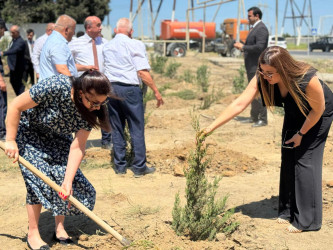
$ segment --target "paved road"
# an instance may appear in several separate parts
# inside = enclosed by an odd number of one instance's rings
[[[295,57],[307,57],[319,59],[333,59],[333,51],[329,52],[322,52],[318,50],[311,52],[309,52],[309,56],[307,51],[291,50],[289,50],[290,54]]]

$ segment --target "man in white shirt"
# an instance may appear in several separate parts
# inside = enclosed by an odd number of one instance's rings
[[[48,23],[47,25],[45,34],[37,39],[34,44],[33,51],[31,57],[31,61],[33,64],[34,70],[36,73],[37,80],[39,77],[39,62],[40,56],[43,46],[47,39],[54,29],[55,24],[53,23]]]
[[[85,71],[92,69],[94,70],[98,70],[104,74],[104,61],[102,52],[104,46],[108,41],[101,37],[102,26],[101,25],[101,20],[96,16],[90,16],[85,19],[84,25],[85,29],[85,34],[77,39],[73,40],[69,43],[69,47],[74,58],[77,69],[80,75]],[[95,59],[93,51],[93,39],[96,45],[97,55],[97,59],[98,65],[95,65]]]
[[[69,43],[69,47],[73,56],[79,76],[85,71],[90,70],[98,70],[104,74],[104,68],[103,47],[108,41],[101,37],[102,26],[100,18],[96,16],[90,16],[85,19],[84,25],[85,29],[85,34],[77,39],[73,40]],[[101,142],[102,148],[107,149],[112,149],[111,134],[102,130],[102,137]],[[95,48],[95,54],[94,56],[94,46]]]

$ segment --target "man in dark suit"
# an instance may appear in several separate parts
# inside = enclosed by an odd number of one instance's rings
[[[19,30],[19,26],[15,25],[13,25],[10,29],[11,34],[12,38],[12,42],[11,42],[8,50],[4,52],[1,51],[1,56],[7,56],[7,60],[10,71],[10,82],[13,88],[16,95],[18,95],[24,92],[25,87],[22,82],[23,74],[23,73],[25,69],[25,57],[24,59],[26,43],[25,42],[20,35]]]
[[[267,28],[261,20],[262,16],[262,13],[260,9],[256,7],[251,7],[253,8],[248,9],[248,18],[250,25],[250,31],[247,37],[245,44],[238,42],[234,43],[234,47],[244,52],[244,57],[246,70],[247,74],[248,82],[255,76],[257,70],[258,64],[258,60],[261,53],[267,48],[268,42],[269,33]],[[259,127],[267,125],[267,109],[262,105],[261,98],[255,98],[251,104],[251,117],[248,119],[241,120],[241,122],[246,123],[254,123],[251,127]]]
[[[34,34],[34,30],[33,29],[29,29],[26,31],[27,37],[26,44],[25,55],[26,63],[25,70],[23,75],[23,79],[27,84],[28,82],[28,78],[30,78],[30,80],[29,80],[31,84],[34,84],[35,80],[34,79],[34,70],[33,65],[31,59],[34,43],[33,38]]]

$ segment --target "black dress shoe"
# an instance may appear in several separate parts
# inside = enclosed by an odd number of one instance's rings
[[[143,176],[147,174],[151,174],[155,172],[157,170],[153,167],[147,167],[144,172],[140,173],[134,173],[134,177],[137,178],[143,177]]]
[[[57,238],[56,233],[54,233],[53,237],[55,241],[63,245],[67,245],[75,243],[69,238],[66,239],[62,238]]]
[[[251,118],[247,118],[239,121],[242,123],[254,123],[255,121]]]
[[[27,245],[29,249],[34,250],[50,250],[49,246],[47,244],[40,247],[41,248],[36,249],[32,248],[30,244],[29,243],[28,238],[27,240]]]
[[[268,123],[262,120],[259,120],[253,124],[252,127],[260,127],[268,125],[266,124]]]

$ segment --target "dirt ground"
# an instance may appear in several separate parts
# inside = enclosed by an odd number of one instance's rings
[[[184,197],[186,180],[182,175],[182,170],[186,165],[186,158],[194,146],[194,131],[191,126],[191,112],[199,116],[201,127],[207,126],[237,95],[231,94],[232,79],[238,74],[237,70],[244,61],[240,59],[222,58],[212,54],[189,53],[185,58],[170,59],[182,64],[176,75],[181,76],[185,70],[190,69],[194,75],[197,68],[205,63],[210,69],[210,89],[222,90],[224,94],[218,101],[205,110],[198,109],[203,101],[197,85],[155,74],[154,79],[159,87],[170,86],[163,93],[165,105],[156,110],[154,99],[148,102],[147,111],[150,115],[146,127],[146,140],[148,164],[157,168],[156,174],[134,179],[132,171],[123,176],[116,175],[111,167],[110,151],[99,148],[100,131],[93,131],[89,139],[86,156],[81,168],[87,177],[97,190],[97,198],[94,213],[105,221],[122,235],[133,242],[129,249],[295,249],[332,249],[333,229],[333,143],[331,130],[325,149],[323,169],[323,224],[320,231],[291,234],[285,231],[286,226],[275,223],[277,215],[282,116],[277,112],[269,112],[269,125],[261,128],[253,128],[248,124],[243,124],[233,120],[219,129],[207,139],[209,154],[213,155],[213,160],[207,171],[207,175],[210,180],[215,176],[223,175],[216,198],[228,195],[228,208],[235,208],[233,219],[240,223],[239,229],[230,236],[219,234],[217,240],[194,242],[183,236],[177,236],[171,227],[172,211],[176,193],[180,192],[182,204],[185,202]],[[22,249],[26,248],[27,218],[25,207],[25,187],[18,168],[5,158],[4,154],[0,151],[0,249]],[[106,233],[90,219],[84,216],[69,217],[66,221],[67,230],[75,242],[73,246],[66,247],[66,249],[122,249],[122,245],[111,235]],[[65,249],[63,247],[52,240],[54,222],[51,214],[44,209],[41,214],[40,227],[42,238],[54,249]],[[195,100],[184,100],[171,94],[185,89],[190,89],[198,93]],[[13,96],[12,89],[9,88],[9,103]],[[249,108],[244,111],[243,116],[249,116]]]

